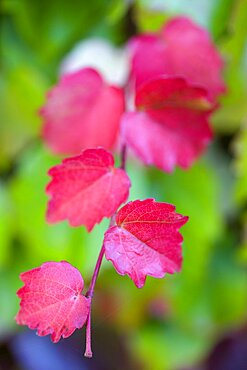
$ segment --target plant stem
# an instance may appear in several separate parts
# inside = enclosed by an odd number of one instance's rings
[[[90,306],[88,315],[87,319],[86,328],[86,349],[84,355],[85,357],[90,358],[91,358],[93,354],[92,355],[91,342],[91,304],[92,300],[90,297],[88,298],[90,301]]]
[[[91,282],[88,291],[87,290],[86,296],[90,301],[90,306],[86,324],[86,349],[84,355],[86,357],[91,358],[93,354],[92,352],[91,345],[91,313],[92,299],[94,294],[94,290],[97,279],[102,262],[104,256],[105,250],[104,244],[103,246],[102,244],[96,263]],[[113,226],[115,222],[115,214],[111,217],[109,227]]]
[[[92,299],[94,294],[94,290],[96,282],[99,272],[102,262],[104,255],[105,250],[104,245],[101,248],[97,261],[95,267],[92,278],[89,289],[88,290],[86,294],[86,298],[87,297],[91,299]]]
[[[86,326],[86,349],[84,355],[86,357],[91,358],[93,354],[92,352],[91,345],[91,312],[92,300],[94,293],[95,286],[98,276],[102,262],[105,253],[105,249],[104,245],[102,245],[96,263],[93,274],[88,291],[87,290],[86,296],[90,301],[90,307],[87,319]],[[124,170],[125,170],[126,164],[126,149],[127,149],[125,144],[123,144],[121,150],[121,163],[120,168]],[[115,223],[116,214],[115,214],[110,218],[109,228],[113,226]]]
[[[92,299],[94,294],[94,290],[97,279],[102,262],[104,256],[105,250],[104,245],[102,245],[101,249],[98,256],[95,267],[90,285],[88,290],[86,294],[86,296],[90,301],[90,306],[87,320],[86,325],[86,349],[84,355],[86,357],[91,358],[92,356],[91,341],[91,313]]]

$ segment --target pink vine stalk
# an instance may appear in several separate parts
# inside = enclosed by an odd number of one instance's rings
[[[105,252],[105,248],[102,244],[96,263],[93,274],[88,291],[87,290],[86,297],[89,299],[90,303],[90,307],[87,319],[86,326],[86,347],[84,355],[85,357],[90,358],[93,356],[91,341],[91,313],[92,299],[94,295],[94,291],[96,283],[99,273],[104,256]],[[126,170],[127,147],[124,143],[121,148],[120,157],[120,168],[124,170]],[[116,214],[115,214],[110,218],[109,228],[115,224],[115,220]]]

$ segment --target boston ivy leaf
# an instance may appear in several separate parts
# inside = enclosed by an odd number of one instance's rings
[[[85,323],[88,315],[90,303],[88,299],[81,294],[84,286],[83,280],[79,271],[67,262],[64,261],[60,262],[47,262],[36,268],[23,273],[19,276],[25,285],[17,291],[17,295],[21,300],[20,305],[21,307],[15,319],[19,325],[26,325],[31,329],[37,329],[37,334],[40,336],[51,334],[51,338],[54,343],[58,342],[61,337],[66,338],[70,336],[75,330],[81,328]]]
[[[114,167],[114,160],[112,154],[101,148],[96,149],[87,149],[80,155],[63,160],[62,164],[56,166],[50,169],[49,174],[53,179],[48,185],[46,191],[51,197],[48,205],[47,218],[48,222],[57,222],[67,219],[72,226],[76,226],[85,225],[89,231],[105,217],[110,217],[115,213],[120,204],[126,201],[129,193],[130,181],[125,171]]]
[[[111,261],[119,274],[123,275],[128,274],[138,288],[140,288],[144,285],[147,275],[159,278],[163,278],[166,273],[174,274],[173,273],[180,270],[182,261],[181,249],[182,237],[178,230],[182,226],[187,222],[188,218],[175,212],[175,206],[170,204],[157,202],[153,199],[147,199],[142,201],[138,200],[130,202],[119,210],[116,217],[116,226],[109,228],[105,234],[104,242],[106,258]]]
[[[116,141],[119,128],[119,121],[124,109],[124,99],[122,89],[112,86],[106,84],[95,70],[88,68],[84,68],[74,73],[63,75],[58,84],[48,93],[46,105],[39,112],[44,119],[43,136],[46,143],[53,152],[60,154],[79,154],[84,148],[102,146],[110,150],[114,145]]]
[[[184,77],[186,81],[195,86],[204,87],[208,92],[210,97],[215,98],[225,90],[224,84],[220,74],[223,67],[223,62],[207,31],[194,23],[189,19],[185,17],[177,17],[168,22],[158,33],[148,34],[143,34],[132,39],[129,44],[132,57],[132,66],[131,75],[137,86],[151,79],[162,75]]]
[[[135,103],[139,112],[128,112],[123,115],[121,126],[121,132],[128,145],[143,162],[149,165],[154,165],[167,172],[171,172],[176,165],[186,169],[199,157],[212,138],[212,133],[208,121],[209,116],[212,110],[212,102],[208,99],[206,91],[200,88],[189,86],[186,81],[181,78],[170,78],[160,77],[144,84],[137,90]]]

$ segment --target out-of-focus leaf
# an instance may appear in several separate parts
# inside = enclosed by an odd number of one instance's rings
[[[221,98],[221,107],[214,115],[214,125],[217,131],[232,133],[240,125],[243,118],[246,114],[247,110],[246,99],[247,101],[247,81],[246,77],[247,73],[246,63],[247,41],[247,2],[240,0],[236,2],[228,28],[228,33],[222,41],[220,48],[225,58],[226,65],[225,74],[225,79],[227,87],[227,93]]]
[[[236,198],[239,204],[240,203],[247,199],[247,124],[245,124],[239,134],[237,139],[235,143],[235,151],[236,157],[235,162],[235,166],[237,178],[236,183]]]
[[[18,276],[20,272],[22,263],[18,262],[18,268],[16,263],[11,263],[8,269],[0,270],[0,314],[0,338],[7,334],[12,330],[16,330],[16,324],[14,320],[14,316],[16,315],[18,308],[18,299],[16,295],[16,291],[20,285],[19,281]]]
[[[153,197],[152,186],[148,180],[147,175],[147,168],[146,168],[138,161],[137,161],[129,156],[129,151],[128,153],[128,157],[129,159],[127,165],[127,171],[131,181],[130,195],[129,200],[143,199]]]
[[[47,0],[41,1],[23,0],[15,2],[15,5],[9,9],[17,31],[21,36],[42,60],[47,62],[59,58],[76,40],[89,32],[91,28],[104,18],[112,8],[113,1],[103,0],[97,0],[89,2],[82,2],[78,0],[71,2],[64,0],[57,0],[51,1]],[[5,0],[5,4],[9,2]]]
[[[29,65],[21,64],[16,68],[14,68],[1,80],[0,85],[1,103],[0,101],[1,119],[0,154],[0,157],[6,158],[6,159],[15,157],[22,148],[31,140],[39,135],[40,127],[40,120],[38,116],[37,111],[44,99],[44,96],[47,84],[41,75],[33,68]]]
[[[45,220],[45,214],[47,199],[44,191],[49,179],[47,175],[48,169],[56,163],[56,159],[51,157],[40,148],[35,147],[26,152],[22,159],[18,175],[12,180],[11,187],[11,191],[16,213],[15,217],[16,231],[24,246],[26,258],[31,264],[29,267],[33,267],[38,263],[48,260],[67,260],[74,264],[75,259],[78,264],[85,252],[83,233],[81,229],[74,229],[69,227],[65,222],[58,225],[48,225]]]
[[[0,183],[0,269],[6,264],[10,257],[10,244],[12,240],[12,230],[13,224],[12,226],[13,221],[12,216],[12,208],[7,190]]]
[[[164,22],[166,21],[167,17],[173,16],[179,14],[186,15],[205,27],[209,27],[211,15],[214,9],[215,4],[218,4],[219,0],[200,0],[202,1],[194,0],[167,0],[165,1],[161,0],[139,0],[136,12],[137,23],[141,32],[146,31],[157,31]]]
[[[75,72],[63,75],[58,82],[49,92],[45,103],[40,112],[44,122],[42,133],[44,141],[53,153],[64,155],[75,155],[80,154],[82,150],[101,146],[106,149],[110,149],[114,148],[118,137],[120,120],[124,110],[125,102],[123,89],[106,84],[101,76],[95,69],[89,68],[83,68]],[[61,110],[61,103],[63,107]]]
[[[109,22],[113,24],[121,19],[125,14],[128,9],[128,1],[118,0],[114,0],[116,1],[113,1],[111,6],[109,9],[108,13],[106,14],[106,18]]]
[[[245,121],[244,124],[238,135],[238,136],[234,144],[235,153],[235,157],[234,164],[236,174],[235,193],[235,197],[237,202],[240,206],[247,201],[247,196],[247,125]],[[238,252],[238,258],[240,263],[247,264],[247,214],[246,212],[241,216],[242,233],[241,237],[240,248]]]
[[[168,15],[163,11],[158,11],[154,9],[143,6],[140,1],[140,4],[136,6],[135,17],[139,32],[155,32],[160,29],[163,24],[168,20]]]
[[[247,265],[247,212],[245,212],[245,213],[242,218],[243,218],[243,223],[242,221],[243,227],[242,238],[240,247],[237,255],[239,263],[244,264],[246,267]]]
[[[236,241],[232,234],[229,230],[226,230],[220,244],[215,248],[213,256],[208,269],[208,287],[210,288],[208,298],[211,306],[213,320],[215,323],[214,328],[222,328],[240,325],[246,317],[247,288],[247,277],[245,269],[239,262],[237,258]]]
[[[187,275],[196,277],[201,276],[205,273],[209,254],[212,247],[212,242],[222,233],[222,215],[220,214],[219,193],[219,180],[213,170],[208,165],[203,162],[199,162],[188,171],[183,171],[178,169],[171,175],[164,175],[163,173],[152,171],[150,173],[150,182],[153,182],[153,194],[157,200],[164,201],[175,204],[179,213],[186,214],[190,218],[186,227],[182,233],[184,237],[184,260],[183,273]]]
[[[212,8],[209,21],[209,28],[212,33],[213,37],[217,40],[218,38],[223,36],[227,32],[228,24],[231,14],[233,7],[236,2],[235,0],[218,0],[214,1],[215,0],[211,1],[212,5]]]
[[[209,345],[209,341],[198,332],[197,335],[188,331],[187,331],[175,326],[169,325],[159,326],[155,327],[149,326],[143,328],[136,332],[129,344],[131,350],[140,357],[139,360],[141,361],[143,370],[168,370],[182,368],[184,365],[189,366],[200,360],[200,358],[204,356]]]
[[[194,1],[188,0],[184,1],[170,0],[166,1],[158,0],[154,1],[146,0],[139,0],[136,10],[136,16],[140,31],[144,32],[157,31],[166,20],[170,17],[179,14],[187,15],[203,26],[209,29],[225,59],[225,80],[229,90],[221,100],[221,107],[214,115],[213,119],[215,130],[222,132],[232,132],[238,127],[241,120],[246,112],[247,89],[246,70],[246,50],[247,30],[246,26],[247,18],[247,5],[246,1],[239,0],[235,1],[231,0],[216,0]]]

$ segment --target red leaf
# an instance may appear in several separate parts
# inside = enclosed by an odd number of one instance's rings
[[[120,204],[126,201],[129,193],[130,181],[125,171],[114,167],[114,160],[112,155],[101,147],[96,149],[87,149],[81,155],[63,160],[61,164],[51,168],[48,174],[52,177],[52,181],[48,185],[46,191],[51,197],[48,204],[47,219],[50,223],[61,221],[67,219],[72,226],[76,226],[85,225],[89,231],[105,217],[110,217],[115,213]]]
[[[212,104],[208,98],[205,90],[189,86],[182,78],[160,78],[158,79],[149,81],[137,90],[136,101],[137,108],[143,112],[128,112],[123,115],[121,126],[121,132],[128,145],[143,162],[149,165],[154,165],[167,172],[171,172],[177,164],[186,170],[203,151],[212,138],[212,133],[208,123],[208,119],[212,109]]]
[[[135,104],[138,110],[145,110],[149,112],[149,114],[153,114],[153,111],[161,111],[172,108],[176,109],[185,108],[200,112],[203,111],[209,111],[213,106],[213,102],[208,97],[205,89],[192,86],[185,81],[185,79],[176,77],[169,78],[165,77],[161,77],[152,80],[144,84],[136,91]]]
[[[164,277],[165,273],[173,273],[180,270],[182,259],[181,250],[182,236],[177,230],[187,222],[188,217],[175,213],[175,206],[165,203],[160,203],[156,202],[152,199],[148,199],[142,201],[138,200],[130,202],[121,208],[117,214],[116,220],[117,226],[110,227],[105,234],[104,242],[106,258],[111,261],[119,274],[123,275],[128,274],[138,288],[140,288],[144,285],[147,275],[159,278]]]
[[[75,330],[80,328],[85,324],[89,310],[90,302],[86,297],[81,294],[84,286],[83,280],[79,271],[68,263],[64,261],[60,262],[47,262],[36,268],[23,273],[19,276],[25,285],[17,291],[17,295],[21,300],[20,305],[21,307],[15,319],[19,325],[26,325],[31,329],[37,329],[38,336],[43,336],[51,334],[51,338],[54,343],[58,342],[61,337],[66,338],[70,336]]]
[[[221,71],[223,67],[223,62],[207,31],[194,23],[186,17],[177,17],[167,23],[161,30],[159,34],[144,34],[133,38],[130,43],[130,48],[132,55],[132,77],[136,82],[137,86],[150,79],[163,75],[174,77],[184,77],[188,83],[205,88],[208,92],[211,98],[215,98],[225,90],[224,82],[221,77]]]
[[[103,146],[107,149],[111,149],[116,142],[119,129],[119,121],[124,109],[124,97],[122,89],[107,85],[102,79],[100,75],[93,69],[86,68],[76,72],[62,76],[58,83],[48,94],[46,103],[40,111],[41,115],[44,119],[43,136],[46,143],[53,152],[61,154],[78,154],[84,149],[90,147]]]

